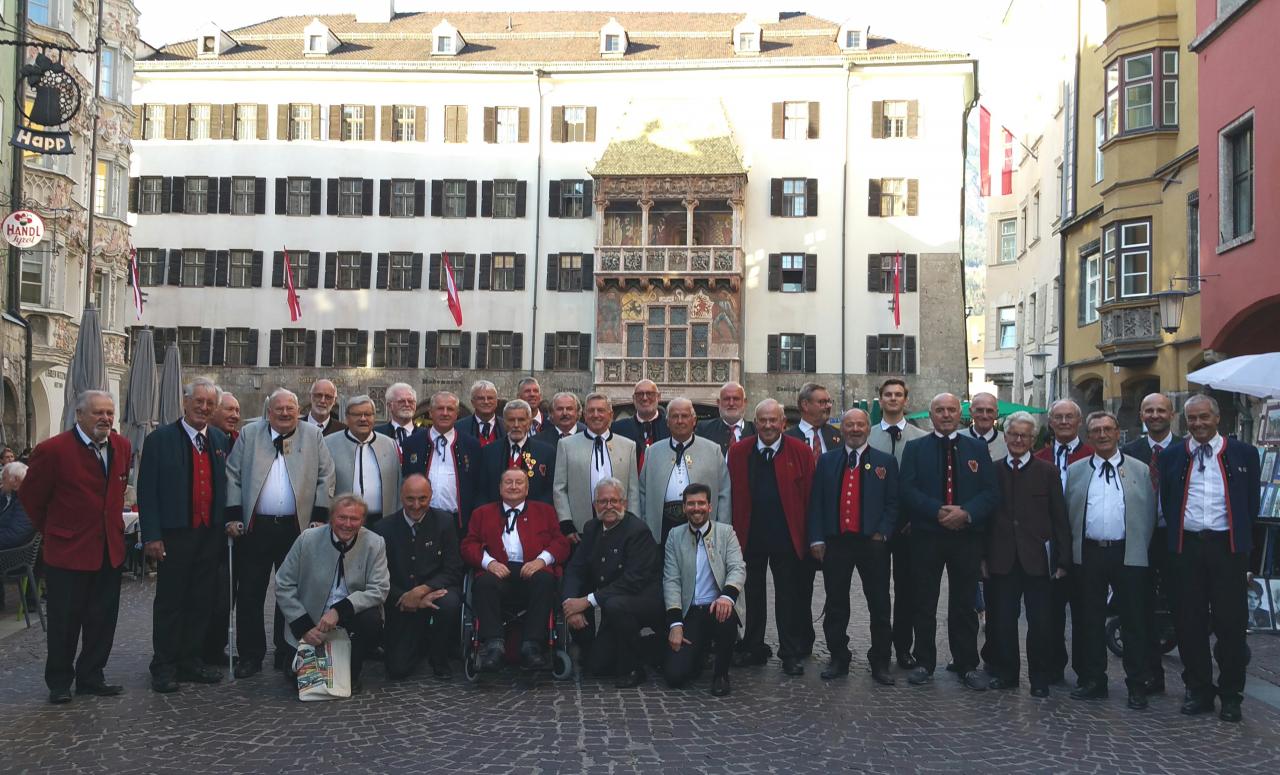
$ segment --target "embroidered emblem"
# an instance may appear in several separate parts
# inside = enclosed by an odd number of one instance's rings
[[[875,473],[878,478],[882,480],[886,478],[887,473],[887,469],[882,466],[875,468]]]
[[[976,474],[978,472],[979,468],[978,462],[975,460],[968,460],[968,466],[971,471]]]
[[[419,460],[419,456],[417,452],[410,454],[410,463],[417,463]]]

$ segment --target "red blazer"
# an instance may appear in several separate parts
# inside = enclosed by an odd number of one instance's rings
[[[105,477],[99,459],[83,442],[76,430],[72,429],[48,439],[37,446],[31,455],[28,472],[19,490],[19,497],[33,524],[44,536],[42,549],[45,561],[50,566],[69,570],[96,571],[103,567],[104,552],[108,554],[112,568],[122,566],[125,557],[123,511],[132,448],[127,439],[113,431],[109,436],[109,472]]]
[[[1034,453],[1034,457],[1049,463],[1056,468],[1057,464],[1055,457],[1056,439],[1051,439],[1047,445]],[[1068,457],[1068,465],[1095,454],[1093,448],[1088,444],[1082,441]]]
[[[517,521],[517,531],[520,537],[526,562],[534,559],[544,550],[550,553],[555,561],[550,571],[558,577],[570,554],[570,546],[566,537],[562,534],[555,509],[548,504],[526,499],[523,512]],[[468,566],[482,570],[482,561],[485,550],[497,561],[506,563],[508,558],[502,540],[502,533],[506,525],[505,508],[502,501],[478,506],[472,514],[466,536],[461,540],[460,551],[463,560]]]
[[[807,516],[815,465],[811,449],[804,441],[784,434],[779,452],[774,462],[777,483],[785,517],[798,558],[805,559],[809,554],[806,536]],[[747,546],[751,520],[752,502],[749,480],[748,459],[757,442],[757,435],[751,435],[730,446],[727,463],[731,482],[732,523],[740,545]]]

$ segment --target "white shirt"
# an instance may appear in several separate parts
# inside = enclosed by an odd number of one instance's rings
[[[372,444],[375,436],[372,432],[364,444],[355,439],[354,434],[349,434],[348,439],[354,441],[357,451],[353,464],[352,476],[353,490],[365,500],[370,514],[382,514],[382,499],[380,470]],[[363,482],[360,476],[363,467]]]
[[[82,431],[78,424],[74,426],[81,440],[101,461],[104,471],[104,475],[109,474],[109,440],[106,446],[100,448],[91,438]]]
[[[825,440],[817,427],[810,424],[805,420],[801,419],[798,426],[805,437],[807,443],[812,449],[814,434],[817,433],[822,452],[828,451],[827,445]]]
[[[687,533],[682,528],[672,532],[680,538],[668,536],[668,541],[677,540],[696,540],[695,579],[693,605],[708,605],[723,597],[732,603],[732,599],[726,595],[722,595],[711,571],[705,544],[705,535],[711,528],[709,521],[701,527],[696,538],[691,533]],[[671,624],[669,629],[683,625],[682,620]],[[691,526],[687,529],[693,531]]]
[[[196,445],[196,436],[202,437],[202,441],[205,450],[208,450],[208,444],[207,427],[199,430],[188,424],[184,417],[180,422],[182,427],[189,437],[194,448]]]
[[[773,451],[775,457],[779,453],[782,443],[781,436],[778,437],[773,444],[766,444],[757,437],[757,450],[762,452],[766,449],[769,449]]]
[[[880,426],[881,430],[887,431],[891,427],[897,427],[901,430],[905,430],[907,423],[905,416],[904,418],[895,423],[890,423],[882,419]]]
[[[688,449],[675,460],[668,481],[665,496],[665,502],[682,501],[684,489],[689,485],[689,474],[686,459],[688,455]],[[695,437],[691,435],[685,443],[686,447],[691,446]],[[672,438],[668,440],[674,452],[677,442]]]
[[[430,432],[429,442],[431,446],[428,478],[432,486],[431,507],[454,513],[460,511],[456,471],[452,447],[456,437],[456,430],[452,428],[446,433],[442,435],[433,428]],[[445,443],[442,449],[439,439],[444,439]]]
[[[389,436],[399,444],[398,430],[403,429],[406,441],[410,437],[412,437],[417,429],[412,421],[402,426],[393,419],[389,420],[391,426]]]
[[[732,443],[736,443],[742,439],[745,428],[745,424],[744,420],[740,419],[732,423],[728,422],[721,418],[721,421],[725,426],[730,438],[732,439]]]
[[[1017,470],[1025,469],[1032,457],[1029,451],[1016,458],[1013,454],[1008,454],[1006,461],[1011,470]],[[1017,460],[1019,464],[1017,469],[1014,468],[1013,464],[1013,460]]]
[[[297,510],[294,493],[289,477],[284,454],[276,454],[255,506],[255,513],[274,517],[295,514]],[[271,427],[269,436],[272,442],[282,435]],[[296,440],[292,437],[284,442],[287,445]]]
[[[1195,532],[1206,530],[1217,531],[1227,531],[1229,527],[1226,504],[1226,492],[1218,456],[1226,443],[1220,435],[1216,434],[1207,444],[1201,444],[1192,439],[1187,440],[1192,460],[1185,508],[1184,531]],[[1210,456],[1201,472],[1199,452],[1200,447],[1208,447]]]
[[[591,431],[587,430],[583,433],[592,440],[590,492],[594,494],[596,486],[600,480],[613,476],[612,464],[607,442],[612,438],[612,432],[607,430],[598,437],[593,435]],[[594,449],[594,442],[595,438],[602,438],[604,444],[603,461],[596,455]]]
[[[546,421],[545,419],[539,410],[531,419],[529,432],[531,435],[540,432],[543,425]]]
[[[1078,440],[1074,440],[1069,444],[1065,445],[1055,440],[1053,449],[1054,457],[1054,463],[1058,468],[1062,487],[1065,494],[1067,475],[1067,469],[1070,464],[1070,458],[1081,442]],[[1065,448],[1066,453],[1060,453],[1059,450]]]
[[[505,529],[508,510],[514,508],[520,513],[515,516],[517,521],[523,517],[525,503],[523,501],[513,506],[508,506],[502,502],[497,503],[503,518],[503,530],[501,534],[502,543],[509,563],[524,563],[523,547],[518,528],[509,532]],[[537,559],[542,559],[547,566],[552,567],[555,558],[545,550],[538,555]],[[485,550],[482,555],[482,567],[487,569],[490,563],[497,561]]]
[[[321,420],[316,419],[315,416],[309,413],[307,417],[309,422],[322,430],[325,429],[329,421],[329,416]]]
[[[1125,539],[1125,500],[1119,472],[1119,466],[1124,456],[1118,451],[1107,461],[1116,469],[1108,484],[1103,468],[1104,460],[1096,454],[1091,457],[1092,468],[1087,500],[1085,519],[1085,537],[1092,540],[1104,541],[1116,541]]]
[[[950,433],[945,435],[940,432],[935,430],[933,433],[937,438],[944,439],[955,440],[958,436],[958,431],[953,431]]]

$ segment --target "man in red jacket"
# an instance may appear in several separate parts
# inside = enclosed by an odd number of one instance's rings
[[[746,561],[746,625],[734,659],[735,665],[764,664],[771,654],[763,639],[767,616],[765,597],[765,572],[772,567],[775,591],[775,612],[779,641],[779,655],[786,675],[802,675],[806,646],[802,632],[811,608],[812,578],[805,573],[804,563],[808,555],[807,514],[815,465],[811,447],[801,439],[784,435],[784,409],[776,400],[766,399],[757,405],[755,415],[756,435],[748,436],[730,447],[728,457],[731,486],[732,522]]]
[[[28,474],[19,491],[19,497],[36,529],[44,535],[43,553],[46,569],[48,616],[46,679],[52,704],[70,703],[73,679],[77,694],[112,696],[122,693],[122,686],[106,684],[103,670],[111,652],[119,607],[121,568],[125,555],[123,535],[123,504],[132,447],[124,437],[112,432],[115,402],[107,392],[92,390],[81,393],[76,402],[76,424],[72,429],[38,444],[31,457]],[[77,660],[75,652],[83,634],[83,644]]]
[[[480,663],[481,670],[494,671],[501,667],[504,651],[501,611],[504,603],[525,608],[521,654],[524,666],[530,669],[546,667],[547,659],[544,647],[550,615],[557,596],[557,580],[561,567],[569,558],[569,542],[561,532],[556,512],[550,505],[528,499],[529,477],[524,469],[507,469],[500,477],[499,488],[501,500],[477,508],[471,516],[460,550],[464,564],[483,571],[475,576],[473,588],[473,606],[479,621],[480,637],[486,642]]]

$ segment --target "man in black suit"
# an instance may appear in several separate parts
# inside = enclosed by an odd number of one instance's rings
[[[336,418],[332,412],[337,401],[337,390],[335,384],[327,379],[319,379],[313,383],[310,392],[310,408],[303,421],[319,427],[325,437],[345,430],[347,426]]]
[[[550,421],[543,424],[540,431],[534,434],[535,438],[547,442],[553,446],[557,445],[560,439],[579,433],[587,427],[581,422],[582,406],[577,396],[569,392],[560,392],[553,397],[550,408]]]
[[[817,463],[808,513],[808,539],[813,557],[822,564],[827,601],[824,629],[831,660],[820,676],[828,680],[848,674],[851,655],[847,630],[850,614],[850,586],[854,569],[858,571],[870,616],[871,647],[867,655],[874,681],[885,686],[896,683],[889,671],[891,648],[889,541],[898,521],[897,459],[868,445],[870,418],[862,409],[850,409],[842,416],[841,427],[844,445],[824,454]]]
[[[642,468],[646,450],[655,443],[670,436],[665,415],[660,406],[661,394],[656,384],[651,380],[645,379],[636,383],[633,391],[634,415],[614,422],[611,427],[612,433],[628,438],[636,444],[637,471]],[[632,508],[639,508],[639,504],[632,504]]]
[[[617,675],[617,688],[631,688],[646,680],[638,649],[640,631],[645,625],[662,632],[664,615],[661,585],[663,557],[649,527],[644,521],[627,510],[626,488],[617,478],[607,477],[600,480],[594,491],[594,506],[597,517],[586,524],[581,542],[565,571],[563,611],[574,638],[584,650],[587,670],[595,675]],[[599,631],[595,631],[593,619],[599,623]]]
[[[415,474],[406,478],[401,487],[402,509],[379,520],[371,529],[384,538],[391,588],[384,606],[385,667],[389,678],[400,679],[409,676],[425,651],[435,678],[448,679],[452,675],[448,660],[449,638],[460,609],[460,587],[463,569],[456,529],[449,513],[430,508],[431,488],[426,476]]]
[[[407,383],[400,382],[393,384],[387,388],[384,394],[388,417],[388,421],[374,427],[374,432],[388,436],[396,440],[403,454],[404,443],[411,437],[426,432],[424,428],[417,427],[414,422],[418,406],[417,392]]]
[[[204,639],[214,601],[226,495],[226,463],[229,445],[226,435],[208,423],[218,399],[218,388],[210,381],[201,377],[184,387],[183,416],[178,422],[160,427],[148,437],[141,459],[136,491],[145,556],[159,564],[153,608],[153,657],[150,667],[152,689],[163,694],[179,690],[179,682],[216,683],[223,677],[220,672],[202,661]]]
[[[428,431],[418,433],[408,438],[402,445],[402,476],[406,478],[413,473],[424,474],[432,484],[431,507],[453,514],[460,535],[464,533],[475,504],[476,484],[480,469],[480,445],[475,439],[457,432],[455,425],[458,419],[459,403],[457,396],[449,391],[440,391],[432,395],[428,405],[433,426]]]
[[[529,486],[527,498],[552,505],[552,485],[554,477],[556,448],[529,435],[531,412],[529,404],[518,398],[506,403],[503,411],[506,433],[504,438],[483,448],[480,454],[480,468],[475,502],[477,506],[501,500],[500,481],[503,471],[517,468],[526,474]]]
[[[1157,628],[1155,618],[1158,595],[1163,593],[1169,601],[1172,610],[1172,586],[1166,574],[1168,555],[1166,522],[1158,500],[1157,505],[1157,522],[1148,553],[1148,603],[1145,607],[1148,663],[1151,678],[1147,687],[1147,693],[1163,693],[1165,689],[1162,642],[1162,634]],[[1161,454],[1171,446],[1182,442],[1182,438],[1172,433],[1171,426],[1174,411],[1171,400],[1162,393],[1153,393],[1144,397],[1140,406],[1140,413],[1148,434],[1123,446],[1121,452],[1146,464],[1154,487],[1159,493],[1159,464]]]
[[[719,444],[723,452],[727,456],[729,447],[743,438],[755,434],[754,424],[750,421],[744,420],[746,398],[744,389],[738,382],[727,382],[720,390],[718,400],[719,417],[706,420],[698,425],[697,434]]]
[[[523,400],[531,406],[533,413],[530,427],[533,434],[540,433],[547,423],[547,419],[544,413],[543,399],[540,385],[537,379],[530,376],[520,380],[517,386],[517,397]]]
[[[986,689],[987,680],[980,671],[977,644],[978,623],[972,594],[979,580],[984,531],[1001,498],[995,470],[985,443],[956,432],[960,422],[960,401],[954,394],[941,393],[931,401],[929,413],[934,432],[906,443],[900,477],[903,520],[911,525],[912,565],[915,576],[914,656],[918,664],[907,677],[911,685],[931,683],[936,663],[937,607],[943,570],[947,570],[949,594],[947,625],[952,659],[965,686],[978,691]]]
[[[491,381],[480,380],[471,385],[470,396],[472,413],[457,424],[459,432],[474,438],[484,447],[503,438],[506,433],[502,418],[497,415],[498,397],[496,387]]]

